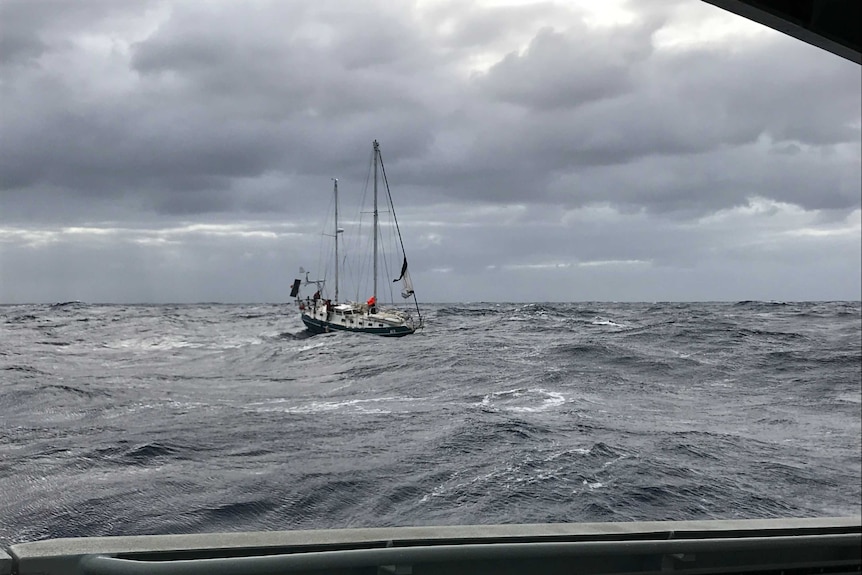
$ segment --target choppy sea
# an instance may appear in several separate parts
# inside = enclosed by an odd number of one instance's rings
[[[58,537],[380,526],[795,517],[859,515],[862,510],[860,406],[862,387],[862,313],[859,302],[801,303],[705,303],[439,304],[425,307],[425,331],[400,339],[340,333],[307,337],[293,305],[96,305],[80,304],[0,306],[0,545]]]

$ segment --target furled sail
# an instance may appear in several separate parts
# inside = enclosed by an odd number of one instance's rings
[[[393,281],[393,283],[403,281],[401,293],[402,297],[406,299],[407,298],[414,294],[412,282],[407,271],[408,266],[405,254],[403,261],[400,276]]]
[[[401,294],[404,299],[408,298],[414,294],[414,290],[410,276],[405,270],[404,274],[402,276],[402,287]]]

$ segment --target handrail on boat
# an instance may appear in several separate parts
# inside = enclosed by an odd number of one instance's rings
[[[711,573],[770,573],[816,574],[859,573],[862,562],[862,521],[859,517],[791,519],[692,521],[385,528],[60,539],[13,545],[9,550],[14,567],[4,570],[0,559],[0,575],[56,574],[75,575],[193,575],[207,573],[261,575],[267,573],[323,573],[338,574],[379,573],[420,575],[424,573],[470,574],[513,573],[570,574],[574,566],[579,574],[655,574],[671,571],[701,575]]]

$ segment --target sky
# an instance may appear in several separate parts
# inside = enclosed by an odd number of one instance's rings
[[[365,190],[372,140],[379,140],[417,296],[423,302],[858,300],[862,297],[862,74],[857,64],[697,0],[607,1],[323,0],[220,1],[0,0],[0,304],[78,301],[95,303],[288,302],[292,279],[318,266],[334,177],[346,207]]]

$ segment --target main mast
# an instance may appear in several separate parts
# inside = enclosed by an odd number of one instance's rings
[[[334,300],[337,304],[339,300],[339,263],[338,240],[339,229],[338,224],[338,189],[337,185],[338,181],[337,178],[333,178],[334,184],[335,221],[334,237],[335,241],[335,275],[334,280],[335,284],[334,295]]]
[[[374,172],[374,189],[373,212],[373,253],[373,295],[375,304],[377,300],[378,272],[378,181],[378,169],[379,147],[377,140],[373,140],[373,144],[374,156],[373,154]]]

